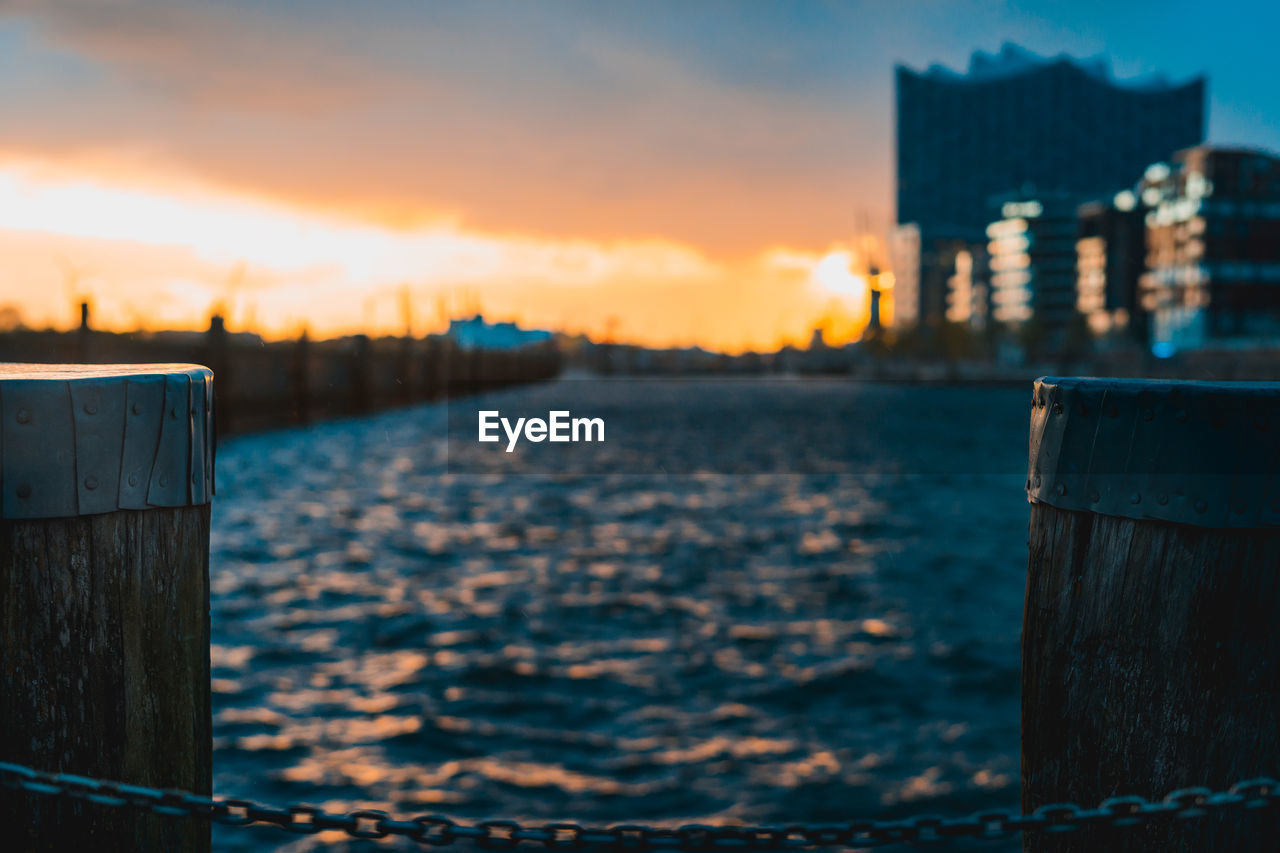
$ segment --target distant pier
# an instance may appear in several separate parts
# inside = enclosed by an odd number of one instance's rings
[[[254,335],[228,333],[221,317],[213,317],[207,332],[114,334],[89,329],[86,313],[78,330],[69,332],[18,330],[0,334],[0,362],[72,364],[193,363],[208,365],[217,376],[216,429],[222,434],[314,422],[555,378],[560,372],[561,358],[554,340],[506,349],[463,348],[446,336],[376,338],[361,334],[332,340],[312,341],[305,333],[295,340],[265,342]]]

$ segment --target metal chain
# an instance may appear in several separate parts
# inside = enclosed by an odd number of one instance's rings
[[[764,826],[720,826],[688,825],[671,829],[626,824],[595,828],[566,822],[527,826],[508,820],[487,820],[469,826],[435,814],[398,820],[379,810],[359,810],[336,815],[305,804],[274,808],[243,800],[203,796],[183,791],[152,788],[61,773],[47,773],[22,765],[0,762],[0,786],[50,796],[62,796],[107,806],[141,808],[157,815],[201,818],[228,825],[269,824],[300,835],[339,830],[354,838],[377,839],[397,835],[427,846],[443,846],[469,840],[486,849],[506,850],[531,841],[552,849],[605,848],[622,851],[700,851],[738,849],[774,851],[830,847],[871,848],[894,844],[929,844],[955,839],[1000,840],[1025,831],[1064,833],[1097,826],[1132,827],[1154,820],[1189,820],[1236,811],[1255,810],[1280,807],[1280,782],[1266,777],[1244,780],[1219,793],[1204,787],[1181,789],[1156,802],[1133,796],[1109,798],[1092,810],[1068,803],[1046,805],[1027,815],[997,809],[951,819],[927,814],[897,821],[861,820],[846,823]]]

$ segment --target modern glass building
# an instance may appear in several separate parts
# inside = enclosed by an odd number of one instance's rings
[[[992,198],[1013,192],[1031,198],[1047,194],[1067,194],[1081,199],[1108,198],[1134,183],[1148,165],[1204,140],[1206,83],[1202,77],[1174,85],[1161,78],[1117,81],[1103,60],[1080,60],[1064,56],[1044,58],[1007,43],[997,55],[975,52],[965,74],[935,65],[921,72],[900,65],[896,70],[897,223],[913,223],[919,228],[922,266],[929,265],[929,258],[949,255],[930,251],[937,241],[985,242],[985,226],[1002,217]],[[945,295],[928,293],[931,282],[943,288],[952,269],[933,276],[923,269],[916,276],[921,283],[916,313],[925,323],[942,318]]]
[[[1142,306],[1151,313],[1151,344],[1158,355],[1207,346],[1270,344],[1280,341],[1280,158],[1261,151],[1203,146],[1178,153],[1171,164],[1158,163],[1149,168],[1141,185],[1141,198],[1147,209],[1147,270],[1141,277]]]
[[[1034,321],[1048,346],[1061,346],[1077,316],[1077,260],[1076,249],[1078,200],[1063,194],[1046,195],[1034,199],[1009,199],[1001,205],[1001,218],[987,227],[992,311],[992,320],[1005,325],[1023,326]]]
[[[955,257],[953,274],[949,277],[947,286],[945,319],[950,323],[967,325],[977,331],[986,327],[989,304],[988,283],[989,277],[987,248],[974,245],[959,251]]]
[[[1140,307],[1138,292],[1140,278],[1145,269],[1146,239],[1145,211],[1132,191],[1124,190],[1108,201],[1097,201],[1083,205],[1079,210],[1079,238],[1077,242],[1077,306],[1095,336],[1104,336],[1114,341],[1123,338],[1145,345],[1147,314]]]

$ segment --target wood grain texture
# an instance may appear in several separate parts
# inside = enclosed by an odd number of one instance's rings
[[[1133,794],[1159,798],[1176,789],[1202,785],[1220,789],[1246,777],[1280,774],[1280,530],[1214,530],[1161,522],[1132,520],[1059,509],[1037,502],[1032,504],[1022,650],[1022,801],[1026,811],[1063,800],[1091,807],[1107,797]],[[1118,831],[1094,830],[1057,836],[1027,836],[1025,851],[1274,851],[1280,849],[1280,821],[1256,814]]]
[[[112,512],[79,518],[0,522],[0,758],[51,771],[63,771],[153,786],[181,788],[207,794],[211,789],[211,749],[208,562],[210,506]],[[127,810],[0,790],[0,816],[4,850],[207,851],[211,843],[206,821],[158,817]]]

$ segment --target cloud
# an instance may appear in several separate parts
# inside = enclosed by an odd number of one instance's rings
[[[260,13],[266,6],[246,5],[235,8],[222,5],[152,0],[74,0],[49,4],[33,0],[11,0],[0,8],[30,20],[56,46],[91,60],[126,86],[195,108],[222,108],[238,112],[325,113],[367,102],[375,92],[395,92],[397,79],[393,73],[345,52],[340,41],[323,31],[313,31],[308,38],[297,38],[297,21]]]
[[[397,225],[416,226],[445,216],[480,229],[603,239],[672,239],[718,254],[751,253],[770,243],[824,244],[851,231],[857,203],[886,218],[888,197],[886,110],[860,109],[865,93],[851,87],[834,96],[830,75],[803,72],[811,61],[822,71],[831,54],[807,58],[811,45],[782,43],[767,28],[771,14],[746,22],[733,5],[708,4],[681,19],[710,38],[706,44],[690,44],[658,14],[578,3],[350,4],[323,2],[196,3],[191,0],[45,3],[6,3],[8,25],[33,56],[21,114],[0,115],[0,148],[27,156],[90,157],[144,180],[188,172],[233,188]],[[78,64],[74,69],[51,61],[56,54]]]

